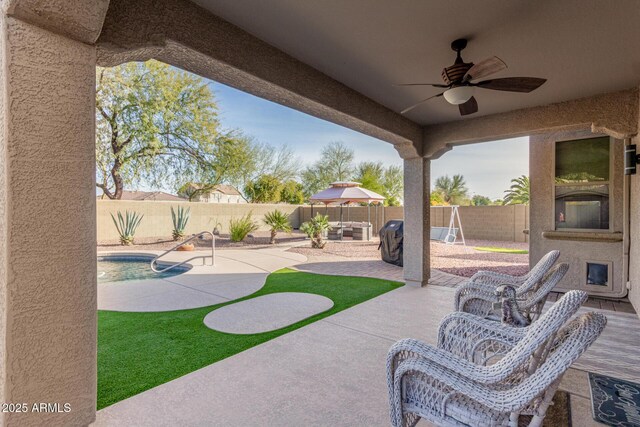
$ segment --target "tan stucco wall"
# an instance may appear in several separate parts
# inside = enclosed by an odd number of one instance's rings
[[[4,129],[0,137],[0,204],[3,217],[0,228],[0,290],[0,324],[4,328],[0,354],[0,401],[18,403],[56,402],[71,404],[71,413],[0,414],[0,424],[25,426],[36,425],[87,425],[94,420],[96,403],[96,326],[95,131],[94,120],[95,98],[95,48],[4,15],[0,19],[2,75],[0,97]]]
[[[453,147],[453,146],[523,136],[542,135],[548,132],[585,129],[605,133],[616,138],[622,139],[637,132],[636,119],[639,111],[638,98],[638,87],[626,90],[552,104],[485,116],[474,117],[454,122],[425,126],[422,152],[424,156],[435,159]]]
[[[578,139],[598,136],[587,130],[582,131],[568,131],[548,133],[543,135],[535,135],[530,138],[531,225],[530,262],[532,266],[547,252],[554,249],[561,250],[560,262],[569,262],[570,268],[558,288],[564,290],[575,289],[583,289],[593,294],[611,296],[625,296],[623,242],[561,240],[544,238],[541,233],[555,229],[554,214],[554,141]],[[623,233],[623,201],[624,197],[623,178],[623,141],[614,139],[612,155],[612,178],[610,190],[610,201],[611,209],[610,222],[612,226],[611,232]],[[586,285],[584,265],[587,260],[592,261],[611,262],[613,270],[613,284],[611,289]]]
[[[211,231],[217,223],[221,223],[221,232],[228,232],[230,219],[239,218],[251,211],[253,220],[259,224],[261,230],[269,230],[262,221],[264,214],[277,209],[288,214],[291,225],[295,228],[300,226],[299,213],[299,207],[294,205],[246,204],[236,204],[195,202],[131,201],[99,200],[97,204],[97,235],[98,241],[106,241],[117,240],[118,236],[110,214],[116,215],[117,211],[125,212],[127,210],[139,212],[144,215],[135,237],[165,237],[170,236],[173,228],[171,213],[171,207],[176,208],[181,205],[190,208],[191,217],[187,225],[186,234],[192,234],[206,230]]]
[[[630,285],[629,298],[638,312],[640,312],[640,173],[629,177],[630,189],[630,199],[629,232],[630,242],[629,253],[629,279]],[[640,136],[637,136],[629,142],[640,147]],[[638,125],[640,129],[640,114],[638,114]]]

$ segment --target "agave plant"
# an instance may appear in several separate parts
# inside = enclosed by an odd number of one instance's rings
[[[327,215],[318,214],[309,221],[304,223],[300,226],[300,230],[308,236],[311,240],[311,244],[312,248],[317,248],[322,249],[325,245],[325,243],[322,236],[324,231],[328,230],[330,227],[329,220]]]
[[[275,244],[278,231],[290,232],[292,229],[287,215],[281,211],[276,209],[276,210],[266,213],[264,216],[263,222],[270,227],[271,236],[270,237],[270,244]]]
[[[117,219],[111,212],[111,216],[120,237],[121,244],[128,246],[133,244],[136,230],[140,223],[144,215],[138,213],[133,211],[126,211],[124,216],[119,210],[117,213]]]
[[[175,211],[173,207],[171,207],[171,212],[173,224],[173,229],[172,236],[174,241],[177,241],[183,239],[185,235],[185,229],[188,221],[190,217],[190,208],[186,208],[180,205]]]

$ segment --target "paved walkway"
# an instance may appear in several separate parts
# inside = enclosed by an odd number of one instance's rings
[[[294,266],[297,270],[318,274],[369,277],[404,282],[403,273],[403,268],[384,262],[379,259],[361,258],[347,258],[340,256],[329,256],[312,257],[308,257],[307,262]],[[429,284],[438,286],[455,287],[460,283],[466,281],[467,278],[443,272],[432,268]]]

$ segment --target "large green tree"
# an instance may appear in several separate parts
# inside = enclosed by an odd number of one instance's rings
[[[510,189],[505,190],[504,204],[523,204],[528,205],[530,200],[530,184],[529,177],[523,174],[522,176],[512,179]]]
[[[385,168],[382,162],[362,162],[357,166],[354,178],[355,181],[360,182],[362,187],[370,190],[385,196],[385,205],[392,206],[400,206],[403,194],[403,171],[401,167],[393,165]]]
[[[97,185],[108,198],[120,199],[125,185],[142,182],[161,187],[176,187],[187,181],[219,182],[221,170],[231,167],[219,161],[223,154],[236,144],[235,135],[221,132],[218,120],[215,98],[209,86],[202,78],[156,61],[127,63],[113,68],[98,68],[97,73],[96,100],[96,133]]]
[[[403,169],[401,166],[391,165],[385,171],[383,179],[384,193],[386,199],[385,203],[390,206],[399,206],[402,204],[404,188],[404,178]]]
[[[263,175],[252,181],[250,181],[246,186],[244,190],[246,196],[251,203],[276,203],[280,202],[284,185],[278,178],[272,175]]]
[[[490,198],[480,195],[474,195],[471,200],[471,205],[476,206],[490,206],[488,205],[494,204],[493,203]]]
[[[467,199],[468,191],[463,175],[457,174],[450,177],[447,175],[439,177],[435,180],[434,186],[436,191],[441,194],[442,198],[447,204],[456,205],[462,204]]]
[[[301,174],[301,178],[304,188],[305,196],[308,197],[328,187],[331,182],[340,181],[346,181],[352,178],[353,170],[354,151],[341,142],[334,142],[327,145],[322,149],[320,159],[312,165],[304,169]]]
[[[281,193],[281,201],[285,203],[298,205],[299,204],[303,204],[305,199],[302,184],[294,180],[289,180],[283,183]]]

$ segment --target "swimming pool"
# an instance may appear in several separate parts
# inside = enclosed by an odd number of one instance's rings
[[[98,282],[118,282],[122,281],[152,279],[171,277],[181,274],[191,269],[191,267],[187,265],[180,266],[163,273],[157,273],[152,270],[150,266],[150,261],[155,257],[142,255],[104,255],[98,257],[97,274],[98,272]],[[159,267],[165,267],[170,264],[165,263],[159,263]]]

